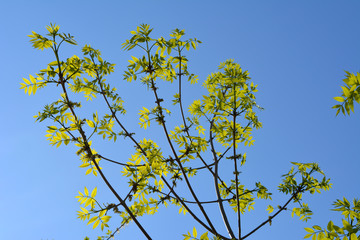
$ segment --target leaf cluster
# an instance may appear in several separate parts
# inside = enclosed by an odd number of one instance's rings
[[[21,88],[28,94],[35,94],[37,90],[51,85],[60,90],[60,98],[47,105],[34,117],[40,122],[46,120],[53,123],[48,127],[46,136],[52,146],[75,144],[81,162],[80,167],[86,169],[85,174],[93,174],[100,177],[116,198],[112,203],[99,203],[96,199],[97,187],[90,194],[87,188],[77,196],[80,205],[84,205],[78,213],[79,218],[96,227],[100,226],[101,230],[108,229],[106,236],[100,236],[99,239],[110,239],[130,222],[134,222],[147,239],[151,237],[139,220],[141,216],[155,214],[161,206],[176,205],[179,209],[179,213],[189,215],[201,226],[203,231],[199,236],[196,229],[183,235],[185,239],[245,239],[270,222],[291,203],[299,205],[291,211],[305,221],[311,217],[311,211],[307,204],[302,202],[303,194],[319,192],[331,188],[329,181],[316,163],[293,163],[294,167],[285,175],[277,190],[289,195],[288,202],[279,205],[279,209],[247,233],[242,232],[241,219],[253,209],[257,199],[271,200],[272,193],[261,182],[256,182],[252,185],[245,185],[240,170],[247,160],[246,148],[254,145],[253,131],[262,127],[257,114],[262,109],[256,102],[257,85],[252,82],[249,73],[233,60],[227,60],[219,65],[218,71],[210,74],[203,84],[207,94],[193,101],[188,108],[183,106],[183,94],[182,85],[184,80],[194,85],[198,80],[197,75],[190,72],[188,65],[189,61],[185,54],[191,49],[195,50],[201,42],[195,38],[184,39],[185,31],[177,29],[171,32],[169,38],[153,38],[151,26],[143,24],[131,32],[132,36],[122,46],[124,50],[141,49],[143,56],[132,56],[123,75],[124,81],[140,81],[150,92],[155,100],[152,107],[139,109],[139,125],[146,130],[154,125],[160,126],[160,132],[165,138],[166,142],[157,142],[157,135],[139,140],[134,132],[127,128],[122,118],[126,111],[121,97],[117,88],[111,85],[107,78],[115,69],[115,65],[103,60],[100,51],[86,44],[82,49],[83,56],[74,56],[61,60],[58,53],[63,42],[76,45],[74,38],[69,34],[59,33],[59,27],[51,24],[47,27],[48,33],[44,36],[34,32],[29,36],[35,49],[51,49],[56,59],[38,73],[21,83]],[[134,146],[132,154],[126,155],[119,153],[113,159],[94,149],[91,143],[103,139],[119,141],[119,136],[123,136],[123,141]],[[110,162],[121,169],[120,181],[127,182],[129,188],[119,191],[114,187],[118,182],[110,183],[103,171],[103,161]],[[205,199],[196,180],[200,176],[207,176],[207,182],[212,182],[216,198]],[[159,92],[160,81],[172,82],[176,90],[172,104],[162,98]],[[81,96],[88,101],[101,100],[106,109],[88,114],[82,112]],[[223,233],[214,225],[215,219],[209,215],[208,209],[218,209],[227,232]],[[168,120],[173,112],[177,113],[175,126],[169,127]],[[220,174],[219,167],[230,164],[234,167],[228,168],[226,174]],[[230,222],[229,211],[236,215],[236,221]],[[112,216],[119,216],[122,222],[110,221]],[[110,231],[110,223],[117,224],[114,229]],[[269,206],[267,211],[272,212],[275,207]]]
[[[360,73],[356,73],[356,74],[345,71],[346,72],[346,76],[343,80],[345,84],[344,86],[341,86],[342,90],[342,92],[341,96],[335,97],[334,98],[334,99],[341,104],[338,104],[333,106],[334,109],[337,109],[336,115],[338,115],[340,111],[345,115],[347,114],[350,115],[351,111],[354,112],[354,102],[360,103]]]
[[[309,233],[303,238],[309,238],[321,240],[356,240],[360,239],[360,234],[358,234],[360,230],[360,201],[357,199],[353,199],[352,204],[345,198],[342,200],[336,200],[333,204],[334,208],[333,211],[341,212],[344,217],[342,220],[342,226],[334,225],[333,221],[329,221],[326,228],[322,228],[316,224],[311,228],[304,228]]]

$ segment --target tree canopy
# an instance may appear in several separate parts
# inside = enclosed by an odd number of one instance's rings
[[[184,39],[185,30],[174,29],[168,37],[153,37],[151,26],[144,24],[131,31],[131,38],[121,45],[125,51],[134,51],[137,55],[131,58],[122,78],[128,82],[140,81],[153,97],[152,107],[139,109],[139,125],[144,131],[154,127],[158,134],[141,139],[137,138],[136,129],[129,129],[123,117],[127,112],[122,98],[108,77],[115,69],[115,65],[103,59],[100,51],[86,44],[82,49],[83,56],[74,56],[62,59],[60,51],[63,44],[78,45],[71,34],[60,33],[59,26],[51,24],[47,28],[48,34],[42,35],[34,32],[29,36],[35,49],[52,51],[54,60],[38,73],[31,75],[21,83],[21,88],[30,95],[36,93],[38,89],[53,87],[60,90],[60,97],[47,105],[35,116],[36,120],[50,122],[46,136],[50,144],[57,147],[72,144],[76,146],[80,164],[86,174],[92,174],[101,178],[118,201],[110,203],[97,195],[97,188],[80,191],[77,197],[80,204],[78,218],[95,227],[107,231],[98,239],[110,239],[127,224],[134,223],[147,239],[153,239],[141,222],[141,216],[155,214],[161,206],[176,205],[180,213],[189,215],[200,228],[184,229],[183,239],[246,239],[263,227],[271,224],[280,213],[287,211],[305,221],[311,218],[312,212],[306,201],[307,195],[331,189],[331,183],[317,163],[306,163],[292,162],[292,168],[282,176],[277,191],[288,196],[284,203],[272,202],[273,193],[260,180],[248,186],[242,178],[242,169],[247,160],[246,149],[254,144],[253,131],[262,128],[258,115],[262,109],[256,101],[257,85],[251,81],[250,73],[231,59],[219,64],[218,71],[210,74],[203,84],[207,94],[194,101],[188,106],[183,106],[183,84],[197,84],[198,76],[189,71],[186,51],[195,50],[201,42],[195,38]],[[347,220],[343,220],[343,228],[329,222],[326,230],[318,226],[305,229],[313,239],[356,239],[356,233],[359,229],[359,201],[353,200],[353,207],[345,198],[334,203],[335,211],[342,211]],[[353,100],[360,101],[358,76],[348,74],[342,97],[334,98],[344,104],[333,106],[345,114],[353,110]],[[269,201],[267,216],[254,225],[250,231],[244,232],[242,222],[254,207],[254,202],[260,200]],[[133,146],[133,152],[110,156],[95,149],[99,141],[112,141]],[[105,161],[113,164],[121,170],[120,181],[127,181],[127,189],[116,190],[119,183],[108,179],[102,166]],[[170,83],[176,92],[171,99],[160,94],[161,80]],[[199,181],[205,182],[213,194],[206,195],[199,191]],[[213,219],[221,219],[226,231],[220,230]],[[107,108],[98,107],[100,101]],[[110,228],[110,223],[116,226]]]

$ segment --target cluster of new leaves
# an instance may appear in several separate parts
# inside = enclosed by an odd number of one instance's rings
[[[29,36],[35,48],[40,49],[50,48],[53,52],[56,60],[30,79],[25,79],[21,86],[28,94],[35,94],[36,90],[51,84],[61,89],[60,99],[49,104],[34,117],[39,121],[49,120],[55,123],[48,127],[46,136],[52,145],[58,146],[71,143],[78,147],[77,153],[81,161],[80,167],[87,169],[85,174],[99,175],[116,198],[116,202],[104,204],[96,202],[96,187],[90,195],[87,189],[76,197],[83,206],[78,213],[79,219],[92,223],[94,228],[100,225],[102,230],[109,227],[110,216],[119,216],[122,220],[114,231],[108,230],[107,235],[99,238],[109,239],[124,226],[133,221],[148,240],[152,238],[138,220],[141,215],[156,213],[161,205],[171,204],[179,207],[179,213],[188,214],[205,230],[198,237],[197,230],[183,235],[185,239],[245,239],[272,220],[291,203],[301,204],[292,211],[306,221],[312,212],[302,200],[302,194],[319,192],[330,187],[329,180],[324,177],[319,180],[314,174],[324,175],[316,164],[293,163],[298,169],[292,168],[279,187],[279,191],[290,195],[288,201],[279,207],[278,211],[245,235],[241,230],[241,216],[253,209],[256,199],[271,199],[271,194],[265,186],[258,182],[251,186],[245,186],[242,181],[240,168],[245,164],[247,157],[243,147],[253,145],[252,130],[261,128],[262,124],[258,119],[257,112],[262,109],[257,105],[255,95],[257,87],[251,80],[248,72],[243,70],[240,65],[231,60],[221,63],[217,72],[210,74],[203,85],[209,94],[192,102],[186,114],[182,98],[182,84],[185,79],[192,84],[198,82],[198,77],[188,71],[188,60],[184,52],[197,47],[200,42],[196,38],[184,40],[185,30],[174,29],[169,39],[151,37],[152,29],[147,25],[141,25],[131,32],[132,37],[122,45],[125,50],[136,48],[144,52],[143,56],[132,56],[123,78],[129,82],[139,80],[152,92],[155,104],[148,108],[143,107],[139,112],[139,126],[145,129],[158,124],[166,141],[158,143],[155,137],[138,140],[134,132],[127,129],[120,116],[126,113],[117,90],[108,83],[107,76],[114,71],[114,65],[102,59],[100,51],[86,45],[82,48],[83,56],[72,56],[63,61],[59,57],[59,48],[63,42],[77,44],[71,35],[58,33],[60,27],[53,25],[47,27],[49,33],[45,36],[35,33]],[[134,152],[127,156],[127,161],[110,159],[92,148],[92,141],[98,140],[97,136],[117,142],[119,135],[134,146]],[[111,162],[122,169],[122,177],[128,182],[128,189],[119,193],[111,184],[100,167],[101,161]],[[196,182],[192,181],[199,172],[206,172],[214,186],[215,199],[205,200],[201,192],[196,190]],[[99,114],[103,109],[84,117],[80,115],[82,106],[78,94],[82,95],[87,100],[101,99],[107,108],[107,113]],[[172,104],[162,98],[158,90],[160,85],[159,80],[178,84]],[[218,209],[228,234],[221,233],[204,207]],[[170,109],[179,113],[175,125],[170,130],[169,123]],[[225,163],[233,166],[222,176],[219,171],[220,165]],[[229,210],[237,214],[237,221],[231,222],[227,214]],[[124,155],[117,158],[124,159]]]
[[[347,114],[350,115],[351,111],[354,112],[354,101],[355,101],[360,104],[360,73],[355,73],[357,74],[351,73],[346,71],[346,78],[342,81],[346,82],[344,86],[341,86],[342,90],[342,95],[338,97],[334,97],[335,100],[341,103],[334,106],[332,107],[336,109],[337,109],[336,115],[338,115],[340,111],[345,115]]]
[[[360,200],[354,199],[351,206],[350,202],[345,198],[342,200],[338,200],[333,203],[334,207],[333,211],[337,211],[341,212],[344,217],[342,220],[342,226],[337,226],[330,220],[326,228],[322,228],[316,224],[311,228],[304,228],[309,233],[303,238],[310,238],[310,237],[314,240],[356,240],[360,239],[360,234],[357,233],[360,231]]]
[[[301,203],[303,193],[308,191],[310,194],[319,193],[323,190],[329,190],[331,186],[330,182],[329,184],[330,179],[327,179],[322,171],[316,163],[309,163],[305,164],[297,163],[293,163],[297,168],[292,167],[288,173],[284,175],[283,183],[279,185],[279,190],[284,193],[293,195],[294,202],[299,203],[299,207],[293,208],[292,212],[292,216],[296,215],[300,217],[302,220],[306,221],[311,218],[309,217],[313,214],[306,203]],[[320,181],[312,175],[314,175],[316,172],[324,177]],[[301,180],[299,183],[299,178]]]
[[[108,210],[107,209],[103,209],[98,211],[93,211],[95,208],[95,203],[99,205],[100,204],[96,201],[95,197],[97,193],[97,188],[94,188],[90,196],[88,190],[85,186],[84,191],[84,193],[79,192],[79,195],[75,197],[77,198],[81,205],[84,205],[84,207],[81,207],[81,211],[78,211],[78,217],[82,220],[88,220],[88,224],[94,223],[93,224],[93,228],[95,228],[100,224],[102,231],[105,227],[109,227],[107,223],[110,220],[111,216],[107,216],[106,214]],[[95,214],[93,213],[98,214],[97,216],[93,216],[90,218],[91,214]],[[90,206],[91,213],[90,211],[85,207]]]
[[[338,200],[333,203],[334,209],[331,210],[341,212],[344,217],[342,220],[342,226],[335,225],[333,221],[329,221],[326,228],[322,228],[316,224],[311,228],[304,228],[309,233],[303,238],[310,238],[310,237],[314,240],[360,240],[360,234],[356,234],[360,231],[360,202],[358,199],[354,199],[351,207],[351,203],[344,197],[343,200]],[[350,115],[350,108],[353,112],[355,107],[353,106],[354,100],[360,103],[360,75],[358,72],[357,75],[347,72],[346,79],[342,80],[346,83],[346,86],[342,86],[343,93],[341,97],[334,97],[335,100],[342,103],[341,105],[335,105],[333,108],[337,109],[336,116],[341,110],[344,115]]]
[[[209,239],[208,236],[208,232],[203,233],[198,239],[198,236],[197,231],[195,227],[194,226],[192,233],[188,232],[187,233],[187,234],[182,235],[184,236],[184,240],[194,239],[199,240],[204,240]],[[216,240],[216,238],[213,239]]]
[[[47,68],[43,69],[34,78],[31,74],[29,80],[24,78],[24,83],[21,83],[21,88],[30,94],[35,94],[37,89],[52,84],[61,88],[60,99],[57,100],[45,106],[43,110],[34,116],[37,121],[52,120],[56,125],[48,126],[47,137],[51,145],[60,146],[63,142],[66,146],[72,141],[78,148],[77,153],[83,163],[79,166],[87,169],[86,174],[93,173],[95,176],[101,168],[98,166],[100,159],[97,153],[91,146],[91,138],[95,133],[106,136],[110,139],[116,137],[119,133],[115,134],[112,130],[112,117],[105,115],[100,121],[97,113],[93,114],[92,118],[80,118],[75,109],[82,107],[81,103],[71,100],[69,91],[76,93],[82,92],[88,101],[97,95],[104,95],[116,102],[116,106],[111,110],[115,112],[123,113],[122,102],[115,92],[117,89],[111,89],[105,82],[104,77],[113,71],[114,65],[102,60],[99,51],[93,49],[89,46],[83,47],[84,58],[80,59],[77,55],[63,61],[59,59],[59,49],[63,42],[65,42],[75,45],[77,44],[71,35],[59,33],[59,27],[55,25],[51,25],[46,28],[49,33],[45,36],[35,33],[29,36],[34,47],[42,50],[48,48],[52,49],[56,60],[48,64]],[[94,228],[100,224],[101,228],[108,227],[107,223],[111,217],[106,215],[107,211],[105,206],[95,211],[94,206],[96,188],[92,193],[90,198],[85,187],[85,195],[80,194],[79,201],[86,206],[91,205],[90,212],[84,208],[81,215],[79,212],[79,218],[83,220],[88,219],[90,223],[94,222]],[[89,219],[91,213],[99,213],[99,216]],[[84,75],[95,78],[89,82]],[[89,136],[86,135],[85,128],[90,132]]]

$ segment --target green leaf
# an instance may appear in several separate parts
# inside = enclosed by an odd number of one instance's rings
[[[97,187],[95,187],[92,192],[91,195],[92,198],[96,198],[95,197],[97,193]]]
[[[350,102],[346,102],[345,104],[345,108],[348,115],[350,115],[350,107],[351,103]]]
[[[92,223],[97,219],[98,219],[98,216],[95,216],[91,218],[87,224],[88,225]]]
[[[335,100],[339,102],[344,102],[345,101],[343,97],[334,97],[334,101]]]
[[[47,65],[52,66],[57,66],[58,65],[58,61],[54,61],[52,62],[51,62]]]
[[[190,233],[186,234],[183,234],[184,238],[183,240],[189,240],[191,238]]]
[[[88,196],[89,194],[88,190],[85,186],[84,191],[85,195]]]
[[[306,240],[306,238],[310,238],[313,234],[309,233],[310,234],[306,234],[304,237]]]
[[[102,219],[102,221],[106,223],[107,222],[110,220],[111,216],[104,216],[100,218]]]
[[[353,92],[357,87],[357,85],[353,85],[350,89],[350,92]]]
[[[208,240],[209,239],[208,236],[208,232],[203,233],[200,237],[200,240]]]
[[[333,231],[334,227],[333,229],[333,222],[331,221],[330,220],[327,226],[327,228],[329,232]]]
[[[320,226],[316,225],[315,225],[312,227],[316,230],[322,230],[322,228]]]
[[[343,86],[341,86],[342,89],[345,97],[349,97],[350,96],[350,92],[348,88]]]
[[[92,128],[96,127],[95,126],[94,122],[90,120],[86,120],[87,124]]]
[[[307,232],[312,233],[316,232],[311,228],[304,228]]]
[[[197,236],[197,231],[195,227],[194,226],[193,230],[192,234],[193,232],[193,237],[196,238]]]
[[[29,74],[31,83],[35,84],[36,83],[36,79],[31,75],[30,76]]]
[[[92,172],[92,168],[91,168],[87,169],[87,170],[85,174],[87,175],[91,173]]]
[[[352,226],[351,225],[347,220],[343,219],[342,218],[342,222],[344,227],[347,231],[351,231],[352,230]]]
[[[196,49],[196,45],[194,41],[191,41],[191,46],[192,44],[193,49]]]
[[[94,223],[93,228],[94,229],[99,225],[100,221],[99,219]]]
[[[350,237],[350,240],[358,240],[358,239],[355,233],[352,233]]]
[[[269,214],[272,212],[273,212],[274,208],[270,205],[269,205],[266,210],[267,212],[268,210]]]

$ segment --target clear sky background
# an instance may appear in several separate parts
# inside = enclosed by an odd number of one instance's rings
[[[148,98],[144,97],[148,92],[139,83],[129,84],[122,80],[122,73],[131,54],[122,51],[121,44],[130,36],[130,31],[143,22],[149,24],[154,28],[154,37],[167,36],[173,28],[185,29],[188,37],[196,37],[204,42],[197,50],[188,54],[190,70],[200,76],[200,84],[210,73],[216,71],[219,63],[232,58],[250,72],[253,81],[259,85],[258,103],[266,109],[259,114],[264,127],[255,133],[255,145],[248,149],[248,162],[243,169],[242,181],[251,184],[259,180],[274,193],[274,206],[287,200],[279,195],[276,187],[280,181],[280,176],[290,170],[290,161],[305,162],[318,162],[333,184],[333,189],[320,195],[304,195],[315,215],[305,224],[287,212],[274,219],[272,227],[266,226],[248,239],[301,239],[306,234],[303,228],[316,224],[324,226],[331,219],[338,223],[340,215],[329,210],[333,201],[344,196],[350,199],[360,196],[359,178],[360,160],[359,154],[360,108],[355,105],[355,113],[351,117],[335,116],[333,97],[339,95],[345,70],[352,72],[359,72],[360,60],[359,1],[194,1],[106,1],[15,1],[0,1],[0,62],[2,90],[0,96],[1,111],[0,166],[0,239],[54,240],[94,238],[101,232],[75,218],[79,205],[74,196],[86,186],[91,189],[98,186],[99,201],[112,202],[114,198],[101,180],[90,175],[86,176],[72,147],[52,148],[44,138],[47,123],[35,123],[33,117],[45,104],[58,98],[58,91],[40,91],[34,96],[25,95],[19,88],[23,77],[33,74],[46,67],[47,63],[54,60],[49,51],[39,51],[32,48],[27,36],[33,31],[45,33],[45,26],[51,22],[60,25],[62,31],[74,35],[80,46],[64,48],[63,58],[79,54],[82,46],[87,43],[102,51],[103,58],[117,65],[115,72],[109,79],[119,88],[129,115],[135,117],[143,102],[149,105]],[[157,215],[139,218],[146,228],[156,239],[182,239],[182,234],[196,226],[189,218],[176,214],[177,210],[171,207],[162,209]],[[125,159],[131,154],[124,145],[132,145],[121,140],[115,145],[105,142],[97,144],[99,148],[110,151],[113,157]],[[266,219],[265,205],[255,204],[260,210],[243,218],[246,232]],[[121,231],[116,239],[144,239],[138,229],[132,224]],[[188,89],[184,96],[189,103],[205,94],[200,85]],[[120,170],[104,164],[104,169],[116,186]],[[207,182],[199,182],[195,188],[205,190],[214,188]],[[136,122],[130,120],[126,123],[134,132],[139,128]],[[118,226],[117,218],[110,222],[112,229]],[[172,91],[170,85],[166,85],[162,92]],[[139,138],[147,134],[141,132]],[[120,182],[117,189],[122,190]]]

